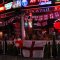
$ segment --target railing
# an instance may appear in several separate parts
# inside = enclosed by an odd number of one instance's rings
[[[4,54],[4,49],[3,45],[4,46],[2,41],[2,47],[0,45],[0,55],[8,55],[12,56],[10,55],[14,56],[18,56],[18,55],[23,57],[27,57],[38,58],[52,58],[53,56],[53,51],[55,51],[56,55],[56,57],[59,57],[60,55],[60,41],[58,40],[56,40],[56,50],[57,51],[53,50],[53,47],[52,40],[46,41],[48,40],[43,40],[39,41],[35,40],[36,41],[32,40],[24,40],[23,43],[23,47],[22,48],[18,48],[14,45],[8,45],[9,43],[12,44],[12,41],[7,41],[7,53]],[[2,52],[1,51],[2,48]]]

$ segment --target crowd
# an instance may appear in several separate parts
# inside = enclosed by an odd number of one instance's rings
[[[54,31],[55,33],[55,39],[59,40],[60,38],[60,36],[59,32],[55,31],[55,29],[52,27],[48,29],[45,28],[41,29],[34,29],[33,31],[33,28],[31,33],[26,31],[26,35],[25,40],[52,40],[53,38]]]
[[[20,48],[16,46],[17,45],[13,42],[15,41],[6,41],[6,42],[5,46],[3,41],[0,41],[0,54],[4,54],[13,55],[19,55],[20,53]]]

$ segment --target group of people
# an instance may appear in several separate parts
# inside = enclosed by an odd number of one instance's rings
[[[55,32],[56,34],[54,35],[56,35],[56,39],[59,40],[60,38],[60,36],[58,32],[56,33],[55,31],[53,27],[48,29],[43,28],[45,29],[41,29],[33,30],[31,34],[29,33],[31,32],[26,32],[26,35],[25,40],[52,40],[53,38],[53,33]]]
[[[22,48],[19,48],[23,45],[19,46],[21,45],[17,46],[16,41],[20,41],[17,39],[13,39],[15,40],[8,40],[0,41],[0,54],[4,54],[5,53],[5,54],[14,55],[19,55],[20,53],[20,49]],[[21,42],[18,42],[22,44],[22,40]],[[4,52],[4,51],[5,51],[6,52]]]

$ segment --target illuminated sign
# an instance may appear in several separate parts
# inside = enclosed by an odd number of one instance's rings
[[[49,0],[40,0],[39,5],[43,5],[50,4],[53,2]]]
[[[8,3],[4,5],[6,10],[13,8],[12,7],[12,2],[11,2],[9,3]]]
[[[21,0],[15,0],[17,1],[13,1],[13,3],[12,7],[15,8],[21,7]]]
[[[36,0],[30,0],[30,3],[36,3]]]
[[[46,2],[50,0],[30,0],[30,3],[41,2]]]
[[[38,0],[30,0],[29,3],[29,5],[38,5]]]
[[[5,9],[6,8],[2,6],[1,8],[0,6],[0,12],[4,11]]]
[[[30,5],[37,5],[35,4],[40,5],[52,4],[52,1],[50,0],[30,0]]]
[[[17,0],[16,2],[18,6],[21,6],[21,0]]]
[[[48,2],[40,2],[39,5],[51,4],[53,2],[50,1],[46,1]]]
[[[6,4],[4,4],[6,10],[13,8],[24,7],[36,5],[43,5],[52,4],[52,1],[50,0],[13,0],[13,2],[10,2]]]
[[[28,5],[28,1],[26,0],[22,0],[22,6],[26,7]]]

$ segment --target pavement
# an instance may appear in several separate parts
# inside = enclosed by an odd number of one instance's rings
[[[52,59],[48,59],[36,58],[27,58],[20,56],[16,56],[4,55],[0,55],[0,60],[60,60],[60,59],[56,58],[58,59],[54,58],[56,59],[50,58]]]
[[[0,60],[37,60],[37,58],[27,58],[19,56],[15,56],[5,55],[0,55]],[[38,58],[39,60],[41,59],[39,58]]]

